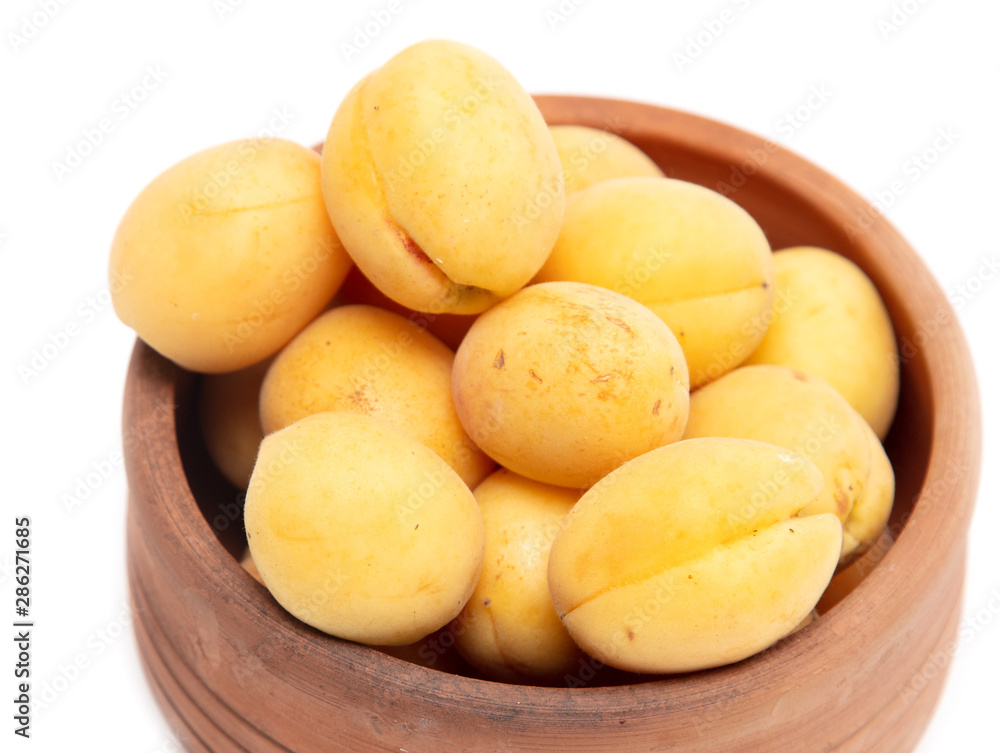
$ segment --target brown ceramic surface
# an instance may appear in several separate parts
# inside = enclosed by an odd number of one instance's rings
[[[210,467],[193,424],[199,381],[137,342],[125,394],[124,432],[129,485],[128,564],[139,648],[154,692],[191,751],[242,752],[396,751],[444,753],[463,750],[692,751],[889,753],[913,750],[939,694],[959,617],[966,534],[972,510],[980,457],[979,405],[970,359],[956,318],[927,269],[898,233],[877,215],[863,233],[850,230],[868,208],[864,200],[816,167],[764,140],[721,124],[658,107],[599,99],[547,96],[536,98],[548,122],[611,128],[646,151],[669,175],[710,186],[742,184],[730,195],[760,221],[774,248],[803,244],[830,247],[857,262],[876,283],[891,313],[904,356],[899,413],[886,445],[899,479],[893,521],[896,543],[868,578],[819,620],[761,655],[731,666],[689,675],[602,686],[584,669],[582,687],[543,688],[500,684],[427,668],[320,634],[288,616],[236,561],[244,542],[238,495]]]

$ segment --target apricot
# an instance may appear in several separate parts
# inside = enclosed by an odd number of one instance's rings
[[[507,70],[485,53],[457,42],[434,40],[412,45],[360,81],[347,95],[332,120],[323,151],[323,192],[332,222],[358,268],[387,296],[410,309],[433,313],[475,314],[514,293],[529,281],[545,261],[559,233],[564,207],[562,175],[556,146],[535,103]]]
[[[643,152],[630,142],[611,132],[585,126],[573,125],[554,125],[549,127],[558,151],[567,196],[596,183],[620,177],[665,177],[661,169]]]
[[[681,180],[648,177],[609,179],[568,196],[563,227],[550,256],[534,280],[538,282],[572,280],[606,287],[643,303],[663,319],[679,340],[689,368],[692,389],[715,379],[741,364],[757,346],[766,332],[774,298],[774,268],[769,243],[757,223],[744,209],[715,191]]]
[[[698,390],[691,397],[690,415],[684,438],[713,437],[737,437],[767,442],[790,449],[815,464],[825,477],[824,489],[806,509],[807,514],[833,512],[845,525],[843,563],[880,533],[891,510],[893,491],[893,473],[881,445],[865,421],[836,390],[819,377],[782,366],[755,365],[741,367]]]
[[[831,251],[813,247],[795,247],[774,253],[777,293],[773,320],[760,344],[747,360],[747,364],[773,364],[787,366],[817,375],[836,388],[873,428],[881,440],[886,436],[896,410],[899,388],[899,360],[893,327],[884,303],[872,282],[853,262]]]
[[[382,419],[406,431],[444,459],[471,488],[481,480],[496,466],[466,435],[455,409],[451,392],[453,352],[426,331],[398,315],[372,306],[355,305],[332,308],[309,325],[276,357],[264,379],[260,394],[260,413],[263,430],[269,434],[312,414],[324,411],[351,411]]]
[[[259,445],[264,436],[259,413],[259,398],[261,385],[271,360],[268,360],[235,372],[206,375],[202,378],[199,407],[199,424],[206,448],[216,466],[227,480],[239,489],[246,489],[252,472]]]
[[[266,587],[282,607],[307,624],[338,637],[375,645],[403,645],[412,643],[442,627],[457,616],[474,590],[482,563],[484,544],[483,520],[471,491],[441,458],[405,432],[381,420],[350,412],[325,412],[312,415],[264,438],[247,492],[244,516],[251,556]]]
[[[745,439],[709,438],[683,441],[658,448],[623,465],[589,489],[570,512],[550,551],[548,576],[553,602],[571,636],[587,653],[612,666],[635,672],[689,672],[738,661],[771,646],[806,620],[832,577],[842,548],[842,525],[834,514],[798,516],[823,488],[822,474],[812,463],[781,447]]]
[[[552,542],[566,515],[580,496],[580,492],[527,479],[501,468],[489,476],[473,490],[484,519],[486,535],[484,565],[476,589],[454,624],[457,650],[467,661],[489,679],[514,682],[556,682],[574,670],[583,656],[561,622],[553,606],[547,582],[548,557]]]
[[[529,286],[480,316],[471,327],[456,355],[452,381],[456,412],[472,440],[504,467],[534,480],[575,488],[586,488],[625,461],[682,437],[688,411],[688,373],[681,349],[671,331],[654,313],[630,298],[596,286],[572,282],[555,282]]]
[[[320,158],[314,151],[282,139],[264,138],[227,143],[198,153],[168,169],[148,185],[133,202],[120,223],[112,243],[109,268],[113,304],[118,318],[154,349],[188,370],[210,373],[237,371],[272,356],[325,307],[345,278],[351,263],[328,218],[320,185]]]

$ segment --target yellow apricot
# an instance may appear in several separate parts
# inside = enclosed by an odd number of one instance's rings
[[[244,516],[251,556],[265,585],[277,601],[294,616],[320,630],[349,640],[378,645],[410,644],[447,624],[459,613],[473,591],[482,563],[484,540],[483,520],[471,491],[441,458],[402,430],[377,419],[349,412],[324,412],[307,417],[264,438],[247,492]]]
[[[124,216],[113,239],[109,269],[113,304],[118,317],[152,347],[186,369],[211,373],[234,371],[261,361],[275,353],[326,306],[346,276],[351,263],[329,220],[320,188],[320,158],[314,151],[285,140],[270,138],[231,142],[197,153],[167,170],[141,191]]]
[[[331,122],[323,153],[323,191],[331,220],[357,266],[386,296],[411,309],[433,313],[477,314],[524,286],[542,265],[556,240],[563,217],[564,197],[561,170],[556,147],[535,102],[497,60],[467,45],[434,39],[411,46],[359,82],[347,95]]]
[[[737,661],[766,648],[795,629],[811,612],[834,572],[842,546],[842,526],[834,514],[797,516],[822,489],[822,476],[815,466],[781,447],[743,439],[709,438],[684,441],[658,448],[623,465],[589,489],[570,512],[550,551],[548,578],[554,604],[573,638],[587,653],[612,666],[636,672],[681,672],[698,670]]]
[[[551,125],[550,130],[557,148],[562,169],[566,196],[596,183],[620,177],[665,177],[661,169],[643,152],[633,144],[611,132],[585,126],[573,125]]]
[[[653,313],[632,299],[596,286],[566,281],[529,286],[478,317],[457,351],[453,375],[453,394],[458,415],[474,443],[505,467],[534,480],[575,488],[587,487],[625,461],[680,438],[688,413],[688,375],[682,352],[669,328]]]
[[[899,387],[899,360],[892,322],[876,288],[862,270],[849,260],[831,251],[813,247],[794,247],[774,253],[777,293],[773,320],[760,344],[747,360],[747,364],[773,364],[787,366],[818,375],[836,388],[873,428],[880,439],[886,436],[896,409]]]
[[[301,332],[275,359],[264,380],[260,394],[260,417],[265,433],[275,432],[310,414],[326,411],[351,411],[382,419],[404,430],[442,457],[471,488],[491,472],[496,465],[472,442],[460,423],[452,398],[451,383],[454,353],[432,335],[401,316],[372,306],[340,306],[324,313]]]
[[[199,424],[206,448],[214,463],[229,482],[238,488],[245,490],[252,472],[259,445],[264,435],[260,420],[259,399],[261,384],[270,364],[268,360],[238,371],[221,374],[209,374],[202,377],[199,411]]]
[[[547,261],[534,280],[538,281],[571,280],[603,286],[643,303],[667,323],[681,344],[690,372],[692,389],[726,373],[747,358],[764,336],[774,297],[774,271],[769,244],[760,227],[746,211],[721,194],[693,183],[665,178],[621,178],[597,183],[568,197],[562,231]]]
[[[474,491],[484,522],[486,534],[484,565],[476,589],[453,626],[458,652],[488,679],[517,682],[555,682],[574,671],[583,655],[570,637],[553,606],[547,582],[548,557],[552,542],[566,515],[580,496],[580,492],[527,479],[505,469],[500,469],[485,479]]]

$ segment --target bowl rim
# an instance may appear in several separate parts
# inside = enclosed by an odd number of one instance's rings
[[[692,703],[710,697],[720,683],[771,683],[795,673],[796,662],[804,655],[826,664],[843,661],[846,652],[855,651],[878,639],[872,614],[900,615],[941,565],[964,555],[964,539],[971,517],[979,474],[981,431],[978,391],[970,356],[958,320],[930,271],[898,232],[879,213],[866,232],[865,242],[882,280],[889,271],[906,276],[913,287],[911,313],[915,318],[946,311],[937,334],[922,345],[918,357],[927,363],[926,384],[932,428],[926,472],[910,518],[881,564],[845,599],[816,622],[768,650],[734,665],[622,686],[543,687],[509,684],[452,674],[406,662],[373,649],[327,636],[293,619],[224,549],[191,493],[177,446],[177,415],[159,408],[182,403],[186,373],[138,340],[133,353],[126,386],[123,431],[131,440],[125,448],[130,491],[130,515],[140,520],[141,528],[156,526],[185,556],[206,561],[214,589],[230,594],[231,601],[265,629],[295,644],[303,661],[339,664],[379,685],[384,693],[396,691],[438,702],[444,697],[476,711],[486,721],[508,720],[519,713],[540,717],[557,709],[572,708],[580,725],[663,707],[664,699],[682,693]],[[599,124],[610,110],[628,124],[619,135],[633,142],[663,138],[664,122],[684,121],[685,128],[673,135],[675,145],[734,165],[766,140],[730,125],[655,105],[601,98],[543,95],[534,97],[549,123]],[[761,180],[779,181],[800,196],[817,196],[816,209],[844,223],[868,203],[840,181],[777,144],[760,170]],[[929,482],[944,478],[956,462],[967,471],[962,482],[931,490]],[[158,417],[151,425],[141,423],[150,415]],[[184,489],[185,494],[170,494],[167,489]],[[173,452],[162,451],[172,438]]]

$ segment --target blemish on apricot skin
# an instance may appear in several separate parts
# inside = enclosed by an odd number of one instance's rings
[[[841,516],[846,515],[850,510],[850,498],[837,483],[836,491],[834,493],[834,499]]]
[[[535,370],[530,370],[529,373],[533,379],[540,383],[543,383],[543,380],[533,371]]]
[[[408,234],[392,222],[387,220],[387,224],[397,233],[401,240],[404,248],[411,256],[424,263],[433,265],[433,262],[429,256]]]
[[[629,641],[633,641],[635,637],[634,633],[632,630],[628,630],[627,633],[627,638]]]
[[[613,378],[615,374],[608,374],[602,375],[597,377],[592,380],[591,379],[592,383],[606,382]]]
[[[620,319],[606,316],[607,321],[625,330],[634,338],[635,334],[631,328],[627,323]]]
[[[802,372],[797,370],[793,370],[792,373],[795,379],[803,382],[807,382],[808,378],[806,374]]]
[[[661,400],[657,400],[653,407],[652,413],[654,416],[658,416],[660,410]]]
[[[493,363],[493,367],[501,370],[504,366],[505,361],[504,354],[502,348],[498,353]]]

